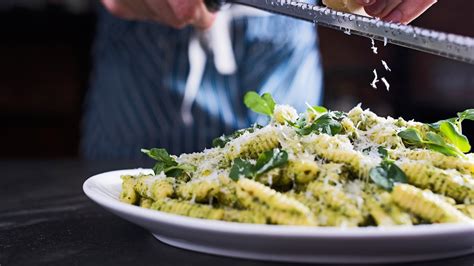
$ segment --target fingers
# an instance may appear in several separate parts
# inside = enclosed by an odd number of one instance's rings
[[[372,16],[380,18],[386,21],[408,24],[409,23],[426,11],[430,7],[438,0],[356,0],[359,4],[364,6],[367,13]]]
[[[206,29],[210,27],[215,19],[215,15],[213,13],[209,12],[202,0],[170,0],[169,3],[173,12],[178,19],[182,21],[186,22],[186,24],[191,24],[197,27],[202,29]]]
[[[377,1],[375,0],[356,0],[356,2],[360,5],[364,6],[368,6],[373,4]]]
[[[366,12],[370,15],[376,17],[383,18],[392,13],[394,9],[404,1],[401,0],[376,0],[373,4],[365,7]],[[412,1],[414,0],[410,0],[408,1]]]
[[[425,12],[426,10],[437,2],[437,0],[405,0],[394,10],[388,15],[383,19],[389,21],[393,21],[402,23],[407,24],[411,22]]]
[[[188,25],[193,25],[201,29],[206,29],[210,27],[214,21],[215,15],[208,11],[202,0],[101,0],[104,6],[114,15],[125,19],[148,20],[153,20],[177,28],[182,28]]]
[[[106,8],[109,12],[116,16],[127,19],[134,19],[135,17],[134,13],[127,7],[119,3],[115,0],[101,0],[102,3]]]

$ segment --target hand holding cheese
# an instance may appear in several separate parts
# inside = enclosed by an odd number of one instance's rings
[[[214,15],[208,11],[203,1],[204,0],[101,0],[105,7],[113,14],[119,17],[132,20],[150,20],[159,22],[177,28],[182,28],[188,25],[193,25],[199,28],[205,29],[210,27],[214,20]]]
[[[323,3],[329,7],[341,11],[350,12],[355,14],[368,15],[381,18],[386,21],[397,22],[405,24],[409,23],[415,19],[423,13],[430,7],[438,1],[436,0],[323,0]]]

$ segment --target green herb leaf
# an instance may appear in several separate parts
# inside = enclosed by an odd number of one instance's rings
[[[262,99],[266,102],[269,107],[271,111],[272,116],[276,105],[276,104],[271,94],[269,93],[265,93],[262,95]]]
[[[408,181],[408,179],[406,175],[403,171],[403,170],[398,167],[394,162],[393,162],[389,164],[388,169],[388,178],[394,183],[407,183]]]
[[[457,126],[451,122],[447,121],[441,123],[439,129],[442,134],[456,147],[462,152],[466,153],[470,151],[471,147],[469,141],[466,136],[465,136],[459,131]]]
[[[254,166],[250,162],[243,160],[240,158],[236,158],[233,163],[233,165],[230,171],[229,176],[232,180],[237,181],[241,177],[245,177],[247,178],[253,176],[253,168]]]
[[[447,145],[441,145],[428,143],[428,148],[432,150],[443,154],[449,156],[459,157],[463,157],[464,155],[464,154],[453,147],[451,147]]]
[[[180,176],[184,173],[188,173],[193,172],[196,170],[196,167],[192,165],[188,164],[178,164],[180,165],[170,167],[165,169],[164,171],[167,176],[172,177],[176,177]]]
[[[428,124],[431,128],[435,130],[439,130],[439,128],[441,124],[442,123],[447,122],[451,122],[456,124],[457,123],[457,119],[455,118],[451,118],[449,119],[441,120],[437,122],[429,124]]]
[[[234,160],[232,167],[230,171],[229,176],[232,180],[237,181],[240,177],[253,178],[257,177],[262,174],[274,168],[282,166],[288,162],[288,156],[287,152],[279,149],[275,149],[263,153],[259,156],[255,165],[248,161],[238,158]]]
[[[474,109],[469,109],[459,113],[458,112],[458,116],[461,123],[464,120],[469,120],[474,121]]]
[[[155,165],[153,166],[153,170],[156,176],[162,172],[164,172],[166,176],[173,177],[178,177],[185,173],[190,173],[196,170],[195,166],[188,164],[178,164],[173,157],[170,156],[168,152],[164,149],[154,148],[150,150],[144,149],[140,150],[151,158],[157,161]]]
[[[376,184],[385,189],[390,191],[393,187],[393,183],[388,177],[388,170],[381,166],[377,166],[370,171],[369,175],[372,181]]]
[[[305,119],[301,119],[297,120],[295,128],[296,132],[301,135],[308,135],[312,133],[321,134],[327,134],[333,136],[339,134],[342,130],[342,126],[340,122],[335,119],[331,114],[332,113],[326,113],[322,115],[317,119],[310,125],[308,126]]]
[[[229,142],[241,136],[246,133],[252,133],[256,131],[254,130],[260,129],[263,127],[255,123],[255,125],[251,127],[246,129],[242,129],[238,130],[230,135],[224,135],[213,140],[212,145],[214,147],[219,147],[223,148]]]
[[[434,144],[444,146],[446,145],[446,143],[443,138],[439,135],[433,132],[428,132],[426,136],[429,142],[429,144]]]
[[[389,155],[387,149],[381,146],[378,147],[378,152],[382,158],[382,159],[386,160],[384,159],[388,159]]]
[[[307,109],[308,113],[309,112],[311,111],[316,113],[319,114],[327,113],[328,111],[328,109],[322,106],[312,106]]]
[[[256,164],[254,168],[254,176],[258,176],[266,172],[267,171],[272,169],[283,165],[287,163],[288,159],[288,155],[286,151],[281,150],[281,152],[279,149],[275,149],[262,153],[258,158]]]
[[[170,156],[168,152],[164,149],[152,148],[154,149],[149,150],[145,149],[141,149],[142,152],[146,154],[151,158],[155,160],[160,161],[166,164],[167,165],[177,165],[177,164],[174,159]]]
[[[152,169],[153,169],[153,170],[155,174],[156,175],[157,175],[162,172],[166,170],[165,169],[166,165],[162,162],[159,162],[155,164]]]
[[[390,191],[392,190],[395,183],[407,183],[408,179],[404,172],[391,160],[385,159],[380,165],[372,169],[369,173],[370,178],[374,183],[387,190]]]
[[[342,125],[336,120],[328,113],[326,113],[319,117],[311,126],[313,132],[315,132],[324,133],[333,136],[339,134],[342,130]]]
[[[255,92],[254,91],[250,91],[245,94],[244,99],[244,103],[248,108],[257,113],[267,115],[271,117],[273,116],[274,106],[275,108],[275,103],[273,99],[270,94],[266,93],[262,96],[262,97]]]
[[[398,133],[398,136],[402,138],[407,144],[412,145],[418,145],[423,143],[423,140],[420,133],[417,129],[413,128],[409,128],[405,130]]]

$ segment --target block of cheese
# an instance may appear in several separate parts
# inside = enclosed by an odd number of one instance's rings
[[[355,0],[323,0],[323,4],[324,4],[328,7],[335,10],[345,12],[352,13],[365,16],[369,16],[368,15],[365,11],[363,6],[359,5]]]

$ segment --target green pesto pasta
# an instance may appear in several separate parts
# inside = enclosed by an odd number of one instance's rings
[[[131,204],[135,204],[139,202],[140,198],[140,197],[138,193],[135,189],[136,179],[132,176],[122,176],[122,190],[120,194],[120,200],[123,202]]]
[[[461,202],[470,202],[474,201],[474,181],[472,177],[463,175],[455,171],[451,171],[440,169],[420,161],[411,161],[409,162],[404,162],[400,164],[401,169],[407,174],[409,182],[410,183],[424,189],[430,189],[434,192],[451,197]]]
[[[202,179],[202,180],[198,179],[185,183],[179,184],[176,189],[176,192],[180,198],[187,200],[192,200],[198,202],[208,202],[212,198],[216,196],[220,189],[220,182],[217,180]]]
[[[453,206],[447,203],[434,193],[428,190],[422,190],[410,185],[402,184],[397,184],[392,193],[393,199],[397,204],[406,209],[411,211],[424,219],[433,223],[472,223],[473,221],[459,211]]]
[[[276,104],[267,96],[247,102],[253,110],[270,117],[269,124],[240,130],[231,135],[218,138],[213,147],[200,152],[175,156],[162,149],[143,150],[156,161],[153,174],[130,175],[122,176],[121,192],[119,198],[122,202],[153,210],[196,218],[242,223],[322,227],[415,226],[419,224],[446,223],[474,224],[474,154],[466,152],[470,146],[462,136],[461,117],[429,124],[405,120],[401,118],[381,117],[370,111],[357,106],[348,112],[329,111],[323,107],[311,106],[304,112],[299,114],[292,106]],[[449,122],[448,128],[458,130],[451,135],[441,124]]]

